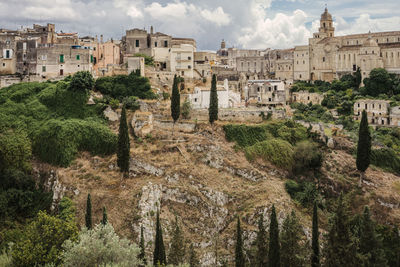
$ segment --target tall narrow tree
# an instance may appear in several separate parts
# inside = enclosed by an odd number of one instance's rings
[[[184,263],[185,251],[184,241],[184,237],[181,229],[179,225],[177,216],[175,216],[175,223],[172,236],[171,243],[171,247],[169,253],[168,259],[168,263],[172,265],[179,265]]]
[[[209,121],[212,125],[214,122],[214,121],[218,120],[218,100],[216,75],[214,74],[212,77],[212,81],[210,93],[209,115]]]
[[[87,201],[86,210],[85,218],[86,228],[88,229],[92,229],[92,212],[91,197],[90,192],[87,197]]]
[[[326,237],[327,242],[324,247],[325,266],[358,266],[357,250],[357,246],[354,238],[350,230],[350,221],[348,208],[346,204],[343,199],[341,194],[338,199],[336,209],[334,214],[330,219],[328,233]]]
[[[365,174],[365,172],[369,166],[370,162],[371,146],[371,138],[368,123],[367,114],[365,110],[363,110],[362,115],[361,122],[359,128],[359,135],[357,149],[357,155],[356,164],[357,168],[360,172],[360,186],[362,185],[362,181]]]
[[[236,240],[235,257],[235,266],[238,267],[243,267],[245,266],[245,262],[243,248],[242,233],[239,216],[238,215],[237,222]]]
[[[267,238],[267,234],[264,225],[264,221],[263,214],[261,214],[259,218],[258,225],[258,229],[256,241],[257,250],[256,253],[256,261],[257,267],[262,267],[267,266],[268,262],[268,253]]]
[[[357,67],[357,69],[354,75],[355,77],[355,83],[356,89],[359,89],[361,82],[362,78],[361,71],[360,67]]]
[[[103,217],[101,222],[104,226],[105,225],[108,223],[107,212],[105,207],[103,207]]]
[[[281,258],[280,263],[282,267],[300,266],[305,266],[306,251],[303,244],[301,244],[303,237],[303,231],[298,219],[294,211],[292,211],[285,219],[282,225],[282,230],[280,234],[280,254]]]
[[[312,247],[311,262],[311,266],[314,267],[319,267],[320,265],[320,257],[319,238],[318,218],[318,211],[317,204],[318,203],[314,202],[313,212],[312,227]]]
[[[198,267],[200,264],[197,254],[194,248],[193,243],[191,243],[189,247],[189,266],[192,267]]]
[[[125,106],[123,106],[121,114],[119,129],[118,141],[117,154],[117,164],[120,168],[120,171],[125,173],[129,172],[129,168],[130,148],[130,144],[128,128],[126,117],[126,111]]]
[[[142,261],[142,265],[140,266],[145,266],[147,265],[147,261],[145,253],[145,244],[144,235],[143,230],[144,232],[143,226],[141,226],[140,243],[140,254],[139,252],[138,258]]]
[[[276,215],[275,207],[273,204],[270,219],[270,235],[269,242],[270,240],[269,247],[268,262],[269,262],[268,266],[271,267],[280,267],[280,253],[279,232],[279,227]]]
[[[371,219],[370,210],[366,205],[361,221],[360,230],[359,252],[363,257],[364,262],[364,266],[386,266],[387,264],[382,246],[382,241],[376,232],[375,226],[375,222]]]
[[[160,221],[159,211],[157,211],[156,220],[156,229],[155,242],[155,246],[153,256],[153,265],[157,266],[157,264],[161,265],[165,265],[167,264],[165,250],[164,241],[163,243],[162,229]]]
[[[171,101],[171,115],[173,119],[174,123],[179,119],[180,113],[180,91],[179,93],[177,77],[176,74],[174,77],[172,90]]]

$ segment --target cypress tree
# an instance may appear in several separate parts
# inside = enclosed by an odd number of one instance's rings
[[[313,267],[319,267],[320,265],[320,257],[319,238],[318,219],[318,211],[317,204],[318,203],[314,202],[313,214],[312,225],[312,246],[311,265]]]
[[[364,210],[363,215],[361,219],[360,232],[359,249],[359,253],[363,256],[364,260],[364,266],[386,266],[386,261],[383,249],[382,248],[382,242],[378,235],[375,228],[375,224],[372,220],[370,216],[370,209],[366,206]]]
[[[214,74],[212,77],[212,81],[210,95],[209,114],[209,121],[212,125],[214,122],[214,121],[218,120],[218,100],[217,87],[216,83],[217,83],[216,79],[216,75]]]
[[[245,265],[245,261],[244,256],[243,249],[242,232],[240,224],[240,219],[238,216],[237,223],[236,239],[235,258],[235,266],[238,267],[244,267]]]
[[[198,267],[200,264],[197,254],[194,248],[193,243],[191,243],[189,249],[189,266],[192,267]]]
[[[280,236],[280,246],[281,244],[280,253],[281,258],[280,262],[281,266],[285,267],[298,266],[305,266],[305,260],[306,252],[303,245],[301,244],[303,232],[302,230],[302,226],[299,224],[298,219],[294,211],[292,211],[285,219],[282,225],[282,230]]]
[[[342,194],[341,196],[340,194],[337,204],[335,212],[330,219],[329,227],[327,237],[326,235],[327,242],[324,248],[325,256],[325,266],[357,266],[359,263],[357,257],[357,248],[356,244],[355,239],[352,235],[350,229],[350,222],[347,205],[344,203]]]
[[[270,236],[269,241],[270,239],[269,248],[269,252],[268,256],[269,262],[268,266],[271,267],[280,267],[280,254],[279,233],[279,228],[277,219],[276,214],[275,207],[273,204],[270,219]]]
[[[179,119],[180,113],[180,93],[178,89],[178,84],[177,77],[176,75],[174,76],[173,85],[171,99],[171,115],[173,119],[174,123]]]
[[[177,216],[175,216],[175,223],[173,233],[172,235],[171,246],[169,253],[168,260],[169,264],[174,265],[178,265],[184,263],[185,251],[184,243],[184,239],[182,231],[179,225]]]
[[[147,262],[145,252],[145,243],[144,239],[143,226],[141,226],[140,243],[140,252],[138,256],[138,257],[142,262],[142,266],[146,266],[147,264]]]
[[[85,216],[86,228],[88,229],[92,229],[92,212],[91,197],[90,192],[87,197],[86,213]]]
[[[160,222],[159,211],[157,211],[156,222],[156,229],[155,242],[155,246],[153,256],[153,265],[157,266],[157,264],[162,265],[166,265],[167,262],[166,259],[165,249],[163,240],[161,223]]]
[[[119,129],[118,141],[117,154],[117,164],[120,168],[120,171],[126,173],[129,171],[130,146],[128,127],[126,117],[126,111],[125,106],[123,106],[121,114]]]
[[[264,225],[264,221],[263,214],[261,214],[258,223],[258,231],[256,241],[257,250],[256,253],[256,261],[257,267],[262,267],[267,266],[268,260],[268,255],[267,238],[267,234]]]
[[[106,225],[108,222],[107,214],[106,209],[107,208],[103,207],[103,217],[101,223],[104,225]]]
[[[361,122],[359,128],[359,136],[357,148],[357,155],[356,164],[357,168],[360,172],[360,185],[361,187],[362,180],[365,173],[365,172],[369,166],[370,162],[371,146],[371,138],[369,129],[368,124],[367,114],[365,110],[363,110],[362,115]]]
[[[361,83],[362,78],[361,71],[360,67],[357,67],[357,69],[355,73],[355,83],[356,89],[359,89],[359,87]]]

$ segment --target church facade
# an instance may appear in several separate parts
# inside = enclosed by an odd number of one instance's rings
[[[359,66],[362,74],[362,78],[366,78],[372,69],[377,68],[385,68],[388,72],[400,74],[400,31],[372,33],[358,34],[342,36],[335,36],[335,31],[332,16],[325,7],[325,12],[321,15],[319,31],[310,38],[308,46],[299,46],[294,48],[294,80],[318,80],[331,81],[335,79],[339,79],[343,75],[355,72]],[[305,60],[301,59],[301,55],[308,53],[309,58]]]

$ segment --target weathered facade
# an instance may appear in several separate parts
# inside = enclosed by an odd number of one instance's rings
[[[360,120],[363,109],[367,112],[368,123],[372,125],[391,125],[390,118],[390,101],[385,100],[367,99],[360,99],[355,102],[354,107],[354,113],[355,119]]]
[[[249,80],[246,87],[244,88],[245,100],[256,103],[259,105],[276,106],[282,106],[286,105],[286,102],[289,98],[289,91],[285,90],[285,86],[283,81],[277,80]]]

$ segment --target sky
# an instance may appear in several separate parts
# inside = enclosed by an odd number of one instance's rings
[[[56,23],[56,31],[71,32],[78,32],[80,36],[94,36],[103,34],[105,39],[121,39],[126,30],[134,28],[149,29],[151,24],[156,30],[176,37],[189,37],[197,40],[197,50],[217,50],[223,38],[226,42],[228,47],[255,49],[278,48],[290,48],[296,45],[303,45],[308,43],[308,39],[318,30],[320,17],[326,5],[333,16],[336,35],[341,35],[359,33],[400,30],[400,5],[399,0],[342,0],[330,1],[288,0],[160,0],[156,1],[144,0],[0,0],[0,28],[15,29],[24,26],[32,27],[33,23],[41,24]]]

